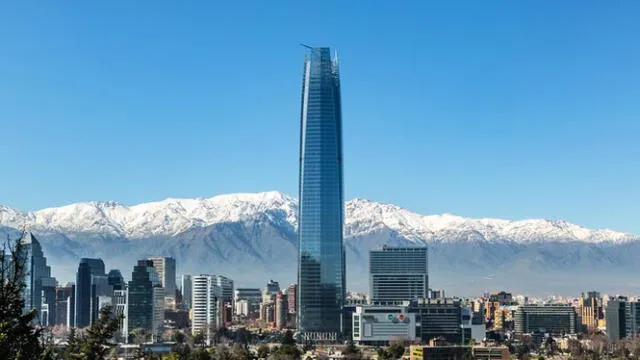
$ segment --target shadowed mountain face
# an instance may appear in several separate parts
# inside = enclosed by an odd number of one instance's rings
[[[128,207],[112,202],[83,203],[26,213],[0,206],[0,233],[18,236],[16,229],[26,224],[39,240],[58,280],[73,281],[80,257],[102,257],[108,268],[119,268],[128,279],[137,259],[159,255],[176,257],[179,273],[212,273],[228,275],[236,280],[236,286],[263,286],[270,278],[284,283],[295,282],[297,269],[296,226],[297,204],[295,199],[277,192],[254,194],[234,194],[205,199],[172,199]],[[594,288],[604,292],[638,292],[640,283],[634,275],[640,268],[636,260],[640,254],[640,239],[635,235],[605,230],[590,230],[563,221],[537,220],[510,221],[495,219],[469,219],[448,214],[423,216],[392,205],[354,199],[345,204],[345,238],[347,255],[347,286],[350,291],[367,291],[368,250],[384,245],[414,246],[428,244],[431,287],[444,289],[451,295],[470,295],[503,288],[518,292],[537,294],[550,293],[571,294]]]

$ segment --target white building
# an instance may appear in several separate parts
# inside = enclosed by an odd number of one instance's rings
[[[127,317],[128,313],[127,308],[127,290],[114,290],[113,304],[114,310],[114,314],[117,316],[123,316],[119,328],[124,339],[127,339],[128,335],[128,324]]]
[[[210,345],[211,336],[212,332],[219,328],[222,324],[220,312],[218,308],[218,300],[222,295],[221,289],[217,284],[217,280],[215,276],[207,275],[192,276],[192,333],[194,334],[199,332],[205,334],[206,341]]]
[[[355,343],[365,345],[387,345],[392,340],[403,340],[412,341],[416,340],[416,318],[415,313],[409,313],[406,307],[400,306],[360,305],[356,309],[352,316],[352,329],[353,339]]]
[[[235,303],[235,314],[239,316],[248,316],[249,314],[249,302],[250,301],[242,299],[244,300],[236,300]]]

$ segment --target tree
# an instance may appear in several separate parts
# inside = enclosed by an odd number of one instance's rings
[[[516,355],[517,359],[521,360],[530,358],[529,357],[530,349],[528,345],[524,344],[522,344],[516,347]]]
[[[253,360],[254,358],[253,354],[244,346],[240,344],[235,344],[231,350],[231,358],[234,360]]]
[[[110,348],[118,345],[111,341],[113,338],[119,327],[119,323],[123,316],[116,317],[112,316],[112,310],[111,306],[104,306],[100,311],[98,319],[85,331],[82,351],[87,359],[104,359],[110,351]]]
[[[385,360],[389,360],[392,359],[392,355],[386,350],[383,348],[377,348],[376,350],[378,358],[379,359]]]
[[[196,348],[189,356],[189,360],[211,360],[212,358],[208,352],[205,349],[201,348]]]
[[[342,352],[347,360],[353,360],[362,359],[362,355],[360,351],[355,345],[355,344],[351,338],[343,349]]]
[[[392,343],[386,350],[386,351],[390,356],[393,359],[399,359],[403,356],[405,351],[405,347],[403,344],[399,343]]]
[[[268,345],[263,344],[259,346],[257,350],[257,357],[260,359],[265,359],[269,356],[270,352],[270,349]]]
[[[43,359],[43,346],[40,341],[41,329],[34,326],[34,321],[37,316],[36,309],[25,310],[25,302],[23,294],[26,287],[25,278],[28,274],[25,264],[27,254],[22,240],[27,234],[24,230],[22,236],[12,244],[8,237],[0,252],[0,352],[3,358],[20,360],[25,359]]]
[[[291,330],[287,330],[282,337],[281,342],[282,345],[295,345],[296,343],[294,338],[293,337],[293,333]]]
[[[83,358],[82,349],[82,345],[80,339],[78,338],[76,328],[70,328],[69,333],[67,337],[67,345],[63,353],[63,358],[66,360],[79,360]]]

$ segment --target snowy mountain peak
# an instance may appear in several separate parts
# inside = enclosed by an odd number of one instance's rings
[[[132,239],[160,236],[174,236],[194,228],[201,228],[216,224],[244,221],[269,221],[282,224],[287,223],[294,228],[297,224],[297,199],[276,191],[256,193],[242,193],[221,195],[208,198],[170,198],[160,201],[127,206],[112,201],[79,203],[26,213],[22,213],[5,206],[0,206],[0,225],[17,228],[26,223],[31,228],[49,232],[115,235]],[[561,220],[534,219],[515,221],[488,218],[476,219],[462,217],[447,213],[436,215],[421,215],[391,204],[380,203],[360,198],[345,202],[345,234],[347,238],[384,230],[392,231],[402,237],[413,241],[436,242],[476,241],[525,243],[547,241],[569,242],[574,241],[594,243],[607,242],[617,243],[635,240],[639,240],[638,236],[609,230],[592,230]]]

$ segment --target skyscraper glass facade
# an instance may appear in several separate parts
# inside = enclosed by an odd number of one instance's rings
[[[299,243],[298,294],[299,313],[298,322],[299,329],[306,338],[328,339],[341,333],[341,314],[345,296],[345,268],[343,238],[343,170],[341,124],[340,82],[337,58],[331,59],[330,48],[310,48],[310,52],[304,63],[302,95],[300,150],[299,207],[298,239]]]
[[[91,325],[92,303],[93,285],[92,281],[94,276],[105,276],[105,269],[104,262],[100,259],[82,258],[79,265],[76,277],[76,290],[75,299],[76,303],[75,308],[76,312],[75,319],[75,326],[79,328],[85,327]]]

